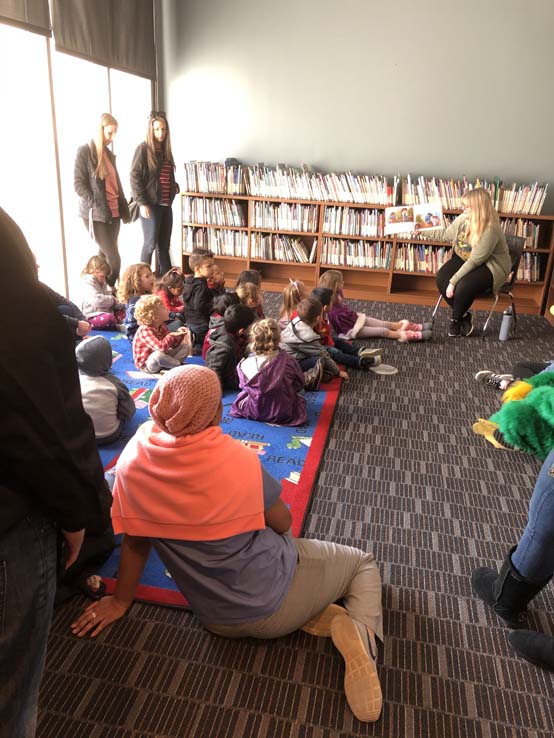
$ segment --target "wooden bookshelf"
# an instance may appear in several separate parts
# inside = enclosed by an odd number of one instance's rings
[[[234,200],[246,215],[246,224],[242,226],[225,225],[219,222],[193,223],[182,220],[183,238],[183,261],[186,266],[191,249],[187,249],[185,235],[188,229],[204,231],[202,247],[211,249],[217,262],[221,264],[230,284],[243,269],[258,269],[261,273],[264,287],[269,290],[281,291],[291,278],[302,280],[310,289],[317,285],[321,274],[329,269],[337,269],[343,272],[346,298],[434,306],[438,296],[432,271],[400,268],[395,261],[402,247],[422,247],[432,250],[449,248],[449,243],[397,236],[346,235],[327,232],[324,226],[325,207],[384,212],[385,205],[376,204],[237,195],[191,192],[184,192],[181,198],[202,198],[214,200]],[[540,226],[537,248],[526,248],[524,254],[534,254],[538,271],[538,281],[517,281],[513,289],[517,307],[521,313],[543,315],[547,304],[554,304],[554,285],[552,281],[554,244],[554,215],[539,215],[499,213],[501,221],[509,219],[517,225],[519,220]],[[308,206],[316,209],[317,229],[307,231],[286,227],[260,227],[254,224],[254,208],[257,203],[294,206]],[[314,261],[309,263],[261,258],[254,254],[254,240],[259,234],[275,237],[297,238],[304,246],[309,256],[315,243]],[[242,255],[219,253],[221,242],[214,248],[215,233],[223,230],[244,235],[245,245]],[[384,258],[389,245],[388,262],[381,268],[357,266],[351,260],[359,257],[346,254],[347,247],[352,252],[357,249],[367,255],[371,247]],[[342,253],[329,260],[329,243],[343,244]],[[475,309],[488,309],[490,301],[476,301]],[[502,296],[498,301],[497,310],[502,311],[508,303]],[[445,209],[444,214],[457,215],[460,211]],[[547,315],[549,320],[554,326],[554,316]]]

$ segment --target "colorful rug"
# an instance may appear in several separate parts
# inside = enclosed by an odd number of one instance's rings
[[[306,393],[308,408],[308,421],[305,425],[293,428],[278,426],[232,417],[229,412],[236,393],[225,393],[223,399],[224,411],[221,425],[224,431],[255,451],[268,472],[282,483],[282,498],[292,514],[292,531],[295,536],[300,535],[340,391],[341,381],[336,379],[317,392]],[[100,454],[105,470],[114,467],[121,451],[140,425],[149,419],[148,402],[157,379],[151,375],[136,371],[132,359],[131,345],[121,333],[97,332],[111,341],[113,353],[113,371],[129,388],[137,409],[135,416],[128,424],[119,442],[100,448]],[[137,599],[158,604],[185,607],[187,603],[156,554],[152,551],[136,594]],[[113,591],[119,565],[119,544],[99,573],[106,582],[109,592]],[[194,357],[186,361],[202,364],[202,359]]]

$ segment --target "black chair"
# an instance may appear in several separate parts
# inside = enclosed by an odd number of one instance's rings
[[[516,280],[520,262],[525,242],[524,238],[512,235],[506,235],[506,240],[511,260],[511,270],[506,280],[500,288],[497,293],[490,291],[476,296],[476,299],[482,299],[493,298],[493,303],[491,309],[483,326],[482,333],[482,338],[485,339],[488,326],[501,294],[509,296],[511,303],[513,318],[513,331],[515,334],[517,319],[517,315],[514,296],[512,290],[514,284]],[[443,298],[442,294],[440,294],[432,314],[431,321],[434,323],[437,312]]]

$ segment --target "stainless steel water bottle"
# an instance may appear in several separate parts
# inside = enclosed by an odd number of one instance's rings
[[[502,321],[500,326],[499,339],[501,341],[506,341],[509,339],[512,327],[513,317],[513,313],[510,305],[503,313]]]

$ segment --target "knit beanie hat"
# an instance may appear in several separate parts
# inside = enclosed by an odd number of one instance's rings
[[[198,433],[206,429],[216,416],[222,397],[220,382],[216,373],[204,366],[190,364],[173,369],[160,379],[151,396],[149,403],[149,409],[153,420],[160,429],[176,437]]]

